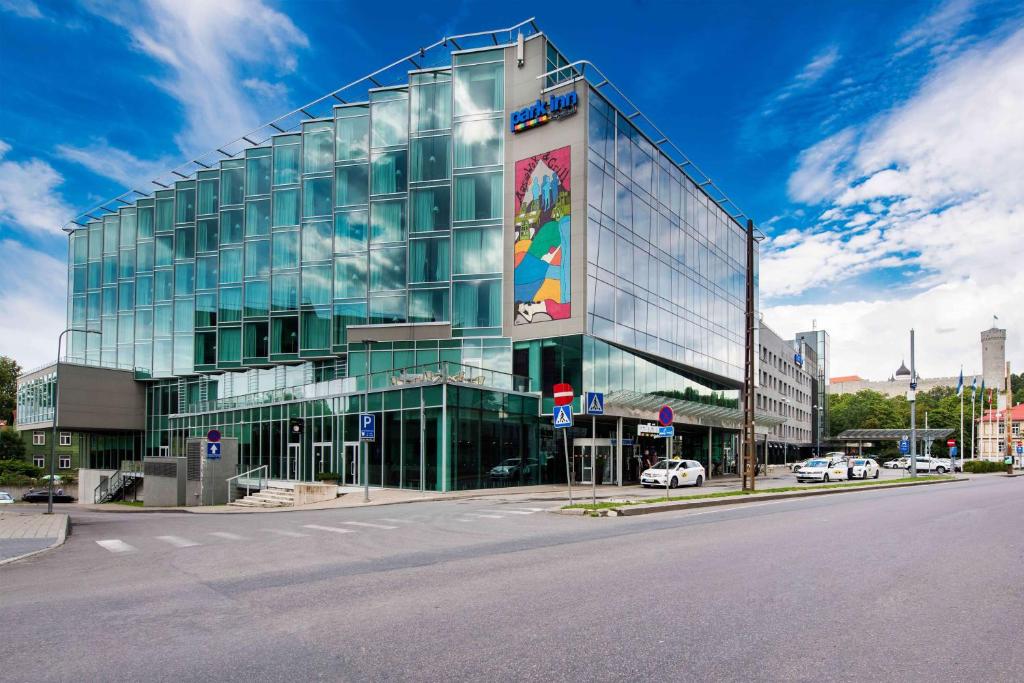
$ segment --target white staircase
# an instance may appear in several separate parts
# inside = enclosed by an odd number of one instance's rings
[[[232,507],[251,508],[266,508],[289,507],[294,506],[294,491],[291,489],[271,486],[227,504]]]

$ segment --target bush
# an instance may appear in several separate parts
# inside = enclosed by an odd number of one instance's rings
[[[1006,472],[1006,465],[1001,462],[996,462],[981,460],[966,460],[963,464],[964,472],[971,473],[981,473],[1002,472]]]
[[[0,461],[22,459],[26,457],[27,452],[27,448],[20,432],[12,427],[7,427],[0,430]]]
[[[0,473],[0,486],[21,487],[28,487],[36,485],[36,479],[23,474],[7,473]]]
[[[324,472],[317,473],[315,477],[317,481],[340,481],[341,477],[340,473],[332,472],[328,472],[326,471]]]
[[[25,460],[6,459],[0,461],[0,476],[5,475],[21,475],[34,478],[43,475],[42,469]]]

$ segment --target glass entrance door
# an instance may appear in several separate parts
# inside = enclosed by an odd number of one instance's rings
[[[591,457],[591,449],[596,447],[596,464],[599,469],[597,474],[599,483],[612,483],[615,475],[608,475],[609,471],[613,473],[616,471],[613,461],[613,450],[611,446],[611,440],[606,438],[602,439],[578,438],[573,440],[573,454],[580,466],[580,476],[579,483],[584,484],[592,484],[594,474],[592,470]]]
[[[344,462],[346,469],[346,476],[345,480],[348,484],[355,485],[360,485],[359,475],[360,449],[360,444],[357,440],[356,442],[344,442]]]
[[[295,443],[290,443],[287,448],[287,452],[282,469],[282,475],[285,480],[294,480],[298,478],[299,474],[299,465],[301,450],[301,444]]]
[[[333,445],[329,442],[313,443],[313,465],[317,474],[326,471],[333,472],[337,472],[333,456]]]

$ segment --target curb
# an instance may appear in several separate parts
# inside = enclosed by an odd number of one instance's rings
[[[0,560],[0,566],[19,561],[50,551],[64,544],[67,536],[71,534],[71,516],[65,513],[60,513],[65,515],[65,523],[61,528],[58,536],[50,546],[14,557]]]
[[[965,481],[970,481],[966,476],[953,479],[851,487],[842,487],[827,489],[813,489],[780,493],[752,494],[744,496],[727,496],[718,498],[700,499],[686,501],[630,505],[625,505],[620,508],[610,508],[594,511],[580,508],[555,510],[555,514],[608,517],[633,516],[698,508],[740,504],[758,501],[791,499],[833,494],[910,487],[916,487]]]

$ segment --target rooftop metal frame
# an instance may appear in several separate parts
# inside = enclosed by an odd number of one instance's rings
[[[630,412],[639,418],[646,414],[655,414],[663,404],[670,406],[679,418],[687,418],[700,420],[707,419],[726,421],[734,421],[741,426],[743,419],[743,409],[720,406],[657,395],[626,390],[618,390],[607,394],[605,402],[606,410]],[[760,426],[776,426],[784,423],[786,419],[771,415],[761,414],[756,416],[756,423]]]
[[[898,441],[905,437],[909,438],[910,428],[884,428],[882,429],[846,429],[838,435],[829,440],[834,441],[853,441],[872,440],[881,441],[885,440]],[[917,439],[932,441],[948,437],[953,433],[953,429],[938,428],[924,429],[918,428],[916,431]]]
[[[193,179],[198,171],[215,169],[221,160],[240,157],[247,149],[265,144],[274,136],[299,130],[302,123],[332,116],[334,106],[366,101],[369,91],[401,84],[410,71],[443,67],[444,62],[430,63],[442,54],[448,55],[453,50],[462,51],[513,44],[520,33],[526,37],[542,33],[534,16],[509,27],[447,36],[262,125],[230,141],[177,166],[150,181],[155,190],[131,188],[112,198],[76,215],[60,227],[67,234],[140,199],[153,196],[156,190],[171,189],[176,181]],[[721,208],[732,220],[745,229],[741,221],[750,217],[614,84],[590,60],[579,60],[542,74],[539,79],[570,70],[577,75],[553,86],[542,88],[542,93],[582,79],[599,92],[657,148],[663,152],[704,194]],[[755,240],[760,241],[766,236],[755,226]]]

